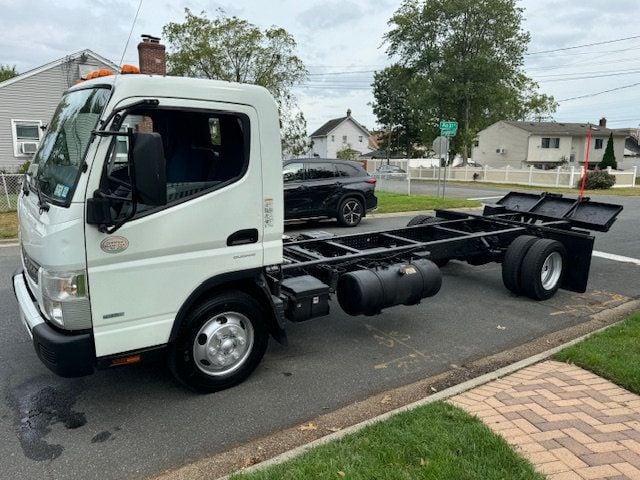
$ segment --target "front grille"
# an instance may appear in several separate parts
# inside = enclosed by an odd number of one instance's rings
[[[25,270],[31,279],[37,284],[38,282],[38,272],[40,268],[40,265],[31,259],[23,248],[22,252],[24,265]]]

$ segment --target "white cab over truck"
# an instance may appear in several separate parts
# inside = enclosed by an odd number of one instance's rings
[[[583,229],[608,230],[621,207],[552,195],[510,194],[479,216],[439,210],[436,217],[418,216],[404,229],[341,236],[309,235],[283,239],[283,190],[278,111],[274,100],[263,87],[206,80],[142,75],[102,76],[75,86],[65,93],[25,177],[18,208],[22,265],[12,278],[22,320],[44,365],[61,376],[80,376],[105,368],[133,363],[161,354],[179,381],[205,393],[229,387],[246,379],[263,357],[269,337],[286,343],[285,321],[302,321],[329,314],[329,295],[335,292],[342,309],[352,315],[372,315],[397,304],[412,305],[438,292],[442,280],[438,266],[453,258],[475,264],[503,261],[503,277],[509,290],[539,300],[551,297],[558,288],[585,291],[594,237]]]

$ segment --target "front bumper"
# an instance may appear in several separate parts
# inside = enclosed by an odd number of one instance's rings
[[[18,302],[20,318],[33,342],[37,355],[45,366],[58,375],[64,377],[76,377],[92,374],[96,360],[93,338],[90,333],[70,334],[62,333],[52,327],[46,322],[30,292],[21,268],[13,274],[14,293]]]

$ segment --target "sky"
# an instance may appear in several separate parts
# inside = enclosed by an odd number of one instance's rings
[[[214,1],[208,0],[144,0],[128,46],[124,51],[139,0],[60,0],[56,1],[0,0],[0,64],[15,65],[19,73],[86,48],[119,63],[122,56],[125,63],[137,64],[137,44],[142,33],[160,36],[164,24],[183,20],[185,7],[214,17],[217,7],[265,28],[275,25],[285,28],[297,41],[299,54],[310,72],[309,81],[293,90],[307,119],[309,134],[329,119],[344,116],[347,109],[351,109],[356,120],[370,129],[376,128],[376,119],[370,105],[373,100],[370,86],[374,72],[393,62],[387,56],[383,36],[389,29],[388,21],[401,4],[400,0],[283,0],[279,1],[259,0]],[[519,0],[518,5],[524,9],[524,28],[532,34],[524,71],[540,84],[540,91],[562,100],[553,118],[558,121],[596,122],[604,115],[608,120],[608,126],[637,128],[640,124],[640,85],[585,98],[570,99],[640,82],[640,38],[548,53],[539,52],[639,36],[636,19],[640,9],[640,0]]]

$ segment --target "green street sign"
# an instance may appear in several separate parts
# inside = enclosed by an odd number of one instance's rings
[[[442,136],[451,137],[455,136],[457,132],[458,124],[456,121],[441,121],[439,127],[440,125],[440,131]]]

